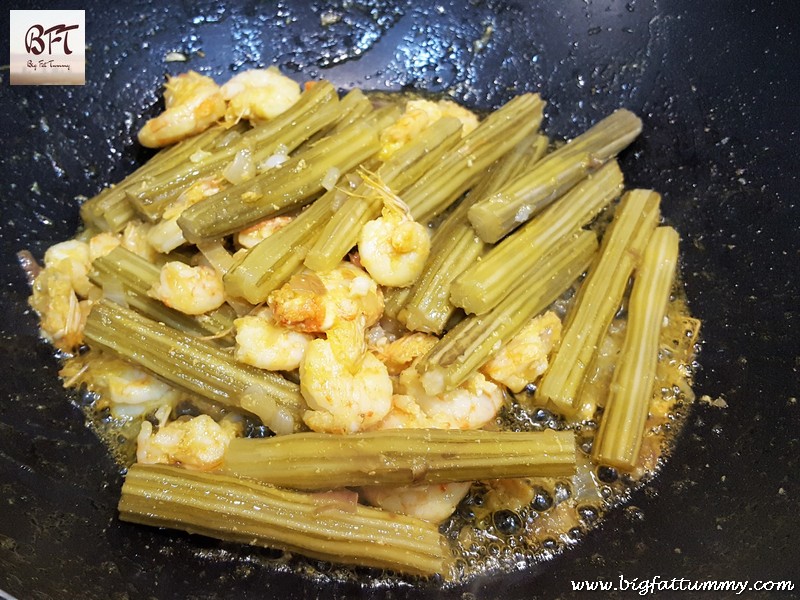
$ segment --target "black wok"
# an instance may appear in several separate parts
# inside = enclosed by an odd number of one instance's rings
[[[85,87],[10,87],[7,71],[0,71],[0,117],[3,126],[0,236],[3,258],[0,424],[0,590],[19,598],[419,597],[592,597],[572,590],[570,580],[680,578],[695,580],[791,580],[800,587],[798,484],[800,409],[798,405],[798,243],[797,172],[798,11],[795,2],[641,1],[504,2],[497,0],[390,1],[366,0],[302,2],[182,2],[169,7],[147,0],[112,3],[87,0],[64,8],[86,8],[88,53]],[[664,216],[682,232],[683,276],[693,312],[705,322],[696,391],[727,402],[727,409],[697,402],[673,455],[654,484],[631,500],[640,511],[615,511],[598,530],[556,559],[522,571],[483,578],[445,593],[426,583],[383,587],[327,582],[267,567],[269,552],[118,522],[115,508],[122,477],[83,419],[79,397],[61,389],[52,350],[37,338],[35,318],[25,306],[28,289],[14,254],[25,247],[40,258],[45,247],[75,233],[79,199],[122,177],[149,155],[132,140],[143,119],[158,112],[163,75],[194,68],[222,80],[235,70],[274,64],[301,79],[327,78],[342,87],[403,88],[447,93],[475,108],[493,108],[521,91],[538,91],[550,101],[544,128],[553,136],[570,137],[621,105],[643,116],[645,132],[621,158],[631,185],[654,187],[664,194]],[[165,63],[168,50],[186,53],[188,63]],[[326,11],[341,18],[325,28],[319,21]],[[0,31],[9,31],[4,8]],[[50,8],[44,1],[23,8]]]

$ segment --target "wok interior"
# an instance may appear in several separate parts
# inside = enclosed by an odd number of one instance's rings
[[[693,313],[705,322],[696,392],[726,399],[726,410],[699,403],[675,453],[650,491],[633,498],[638,512],[618,511],[574,550],[536,568],[482,579],[443,593],[426,583],[392,589],[394,597],[459,597],[467,590],[481,596],[525,597],[567,594],[575,573],[588,580],[659,575],[699,579],[788,578],[778,559],[798,537],[792,502],[800,489],[787,475],[798,465],[791,441],[796,435],[797,283],[796,209],[789,199],[796,188],[789,147],[792,42],[786,37],[789,25],[776,7],[742,5],[722,11],[687,1],[665,7],[637,2],[565,4],[451,1],[435,6],[422,2],[326,2],[265,7],[249,1],[230,6],[205,2],[167,9],[153,2],[117,6],[87,5],[87,84],[79,87],[7,87],[0,98],[3,122],[7,124],[0,236],[6,258],[2,349],[6,371],[0,421],[0,480],[5,500],[0,535],[0,589],[23,598],[32,590],[53,596],[111,597],[116,594],[199,597],[238,594],[245,599],[276,591],[289,599],[313,594],[382,597],[387,591],[376,584],[315,582],[297,573],[262,566],[263,552],[172,532],[154,531],[116,522],[116,506],[121,478],[113,461],[83,421],[79,397],[62,391],[51,349],[37,339],[35,319],[26,308],[27,287],[14,255],[26,247],[40,258],[46,245],[70,237],[77,228],[79,196],[90,196],[150,156],[132,140],[144,119],[157,113],[164,74],[196,69],[221,79],[233,71],[273,63],[302,80],[326,78],[342,88],[407,89],[448,94],[474,108],[493,108],[520,91],[538,91],[549,101],[544,128],[552,137],[572,137],[617,107],[625,106],[644,118],[644,134],[620,159],[629,185],[654,187],[664,194],[664,216],[682,232],[683,276]],[[182,51],[188,61],[165,63],[165,55]]]

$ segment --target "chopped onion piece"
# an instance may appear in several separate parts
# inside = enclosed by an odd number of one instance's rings
[[[104,281],[102,289],[103,289],[103,296],[107,299],[128,309],[128,302],[125,287],[122,281],[118,279],[108,278],[110,279]]]
[[[182,231],[177,223],[177,217],[169,219],[166,219],[153,226],[147,233],[147,242],[158,252],[166,254],[177,248],[186,242]]]
[[[189,59],[185,54],[181,52],[171,51],[166,54],[164,58],[165,62],[185,62]]]
[[[232,162],[226,168],[223,172],[223,176],[230,182],[235,185],[252,179],[256,175],[256,170],[253,159],[252,153],[248,148],[243,148],[237,152]]]
[[[268,392],[258,385],[251,385],[246,388],[240,398],[240,406],[245,409],[257,415],[267,427],[277,435],[282,435],[291,434],[294,430],[294,419],[290,413],[284,408],[278,405]]]
[[[329,191],[334,188],[339,178],[340,174],[339,168],[334,167],[330,167],[323,178],[322,183],[322,187]]]
[[[26,276],[28,284],[32,285],[36,278],[42,270],[42,268],[35,259],[30,251],[26,250],[22,250],[17,253],[17,256],[20,266],[23,270]]]
[[[279,145],[273,154],[268,157],[258,165],[259,173],[281,165],[288,160],[288,150],[285,145]]]
[[[576,505],[598,505],[602,504],[603,499],[599,491],[592,464],[587,460],[579,460],[575,474],[572,478],[573,494]]]
[[[224,148],[228,147],[232,143],[239,140],[241,134],[237,129],[232,129],[226,133],[219,139],[214,144],[215,148]]]
[[[355,189],[361,184],[363,180],[358,174],[354,173],[348,173],[345,177],[346,182],[350,189]]]
[[[212,153],[202,150],[198,150],[192,154],[189,159],[193,163],[199,163],[212,155]]]
[[[228,252],[220,241],[213,241],[209,242],[200,242],[196,245],[205,258],[217,272],[223,275],[228,272],[233,265],[234,259]]]

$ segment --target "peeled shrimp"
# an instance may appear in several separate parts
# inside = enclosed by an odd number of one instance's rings
[[[281,74],[277,67],[270,67],[266,69],[256,69],[243,72],[235,76],[222,86],[221,92],[228,105],[225,115],[226,122],[234,123],[244,119],[256,122],[272,119],[291,107],[299,99],[301,90],[299,84],[293,80]]]
[[[81,378],[81,372],[75,374],[75,382],[88,382],[91,390],[100,394],[103,401],[107,401],[113,416],[133,418],[140,416],[151,410],[164,406],[174,406],[182,396],[179,391],[145,371],[123,360],[103,354],[95,355],[85,363],[89,373]]]
[[[106,385],[109,400],[113,403],[124,404],[152,404],[159,401],[163,404],[176,400],[181,394],[169,385],[146,372],[121,360],[117,360],[115,365],[109,367],[106,373],[98,378],[98,382]]]
[[[462,125],[462,136],[469,134],[478,127],[479,123],[478,118],[475,114],[464,107],[450,100],[443,99],[437,102],[437,105],[441,111],[441,117],[453,117],[459,119]]]
[[[425,419],[416,426],[454,429],[479,429],[491,421],[505,402],[504,389],[488,379],[481,373],[475,373],[455,389],[439,393],[433,393],[426,389],[424,382],[413,363],[400,373],[397,383],[397,394],[407,399],[394,405],[389,417],[399,410],[399,419],[404,419],[403,414],[423,414]],[[436,341],[435,336],[427,335],[424,341],[410,342],[413,336],[422,334],[412,334],[404,337],[409,338],[405,348],[408,358],[412,361],[426,352]],[[421,412],[410,406],[411,401],[417,405]],[[397,344],[405,338],[401,338],[393,343]]]
[[[433,422],[422,410],[413,397],[402,394],[393,394],[391,401],[391,408],[384,418],[371,428],[375,430],[427,428],[437,428]]]
[[[329,330],[340,320],[351,321],[363,314],[365,327],[376,323],[383,313],[383,296],[375,281],[364,271],[351,263],[342,262],[336,268],[326,272],[318,273],[307,270],[293,277],[285,285],[271,293],[268,299],[268,303],[278,324],[301,332],[323,332]]]
[[[442,484],[401,486],[365,486],[360,489],[360,494],[368,503],[388,511],[416,517],[434,523],[440,523],[452,515],[459,503],[469,491],[472,482],[455,482]]]
[[[44,258],[44,268],[39,271],[34,280],[29,304],[36,311],[40,318],[40,333],[60,350],[71,351],[82,342],[84,324],[92,303],[87,299],[93,287],[87,275],[91,267],[90,244],[76,240],[69,240],[50,247],[46,252]]]
[[[288,216],[279,216],[264,220],[240,231],[236,236],[236,240],[239,245],[248,249],[253,247],[287,225],[292,221],[292,217]]]
[[[399,392],[413,397],[426,415],[436,423],[438,427],[453,429],[479,429],[491,421],[505,402],[505,396],[502,388],[488,379],[481,373],[476,373],[455,389],[436,395],[427,393],[415,368],[412,366],[402,372],[399,378]]]
[[[391,407],[392,382],[383,363],[366,349],[366,329],[381,317],[383,309],[382,295],[376,283],[361,269],[350,263],[343,262],[333,270],[321,274],[306,270],[269,295],[268,303],[278,324],[300,332],[324,332],[327,338],[310,341],[300,365],[301,392],[312,410],[305,412],[304,420],[311,429],[339,433],[355,432],[370,426],[382,419]]]
[[[422,100],[410,100],[406,105],[404,112],[397,121],[385,129],[380,135],[381,149],[378,156],[382,160],[386,160],[401,147],[416,137],[426,128],[441,117],[441,112],[433,101]]]
[[[209,415],[202,415],[192,418],[181,418],[175,421],[167,422],[171,407],[166,406],[156,412],[156,416],[160,424],[156,431],[147,419],[142,422],[141,429],[137,439],[137,462],[145,464],[177,464],[189,469],[206,471],[213,470],[220,466],[229,443],[237,435],[237,427],[229,421],[215,422]]]
[[[314,339],[311,335],[291,330],[276,324],[271,309],[264,307],[250,315],[235,320],[236,338],[235,358],[240,361],[263,369],[292,371],[299,368],[309,343]]]
[[[462,122],[462,136],[477,128],[478,120],[475,114],[451,101],[443,100],[437,102],[421,99],[407,101],[403,115],[396,122],[385,129],[380,135],[381,149],[379,155],[380,160],[386,160],[400,148],[415,138],[425,129],[443,117],[456,117]]]
[[[224,116],[226,108],[224,98],[218,85],[209,77],[201,75],[193,70],[175,77],[169,77],[165,87],[164,97],[166,110],[158,116],[148,121],[138,133],[138,140],[143,146],[155,148],[169,145],[206,130]]]
[[[309,344],[300,367],[300,389],[311,410],[305,412],[303,419],[312,430],[333,433],[352,433],[366,429],[380,421],[390,410],[393,390],[391,378],[382,362],[369,352],[365,352],[355,373],[336,355],[330,340],[316,339]]]
[[[79,296],[86,297],[91,287],[88,275],[91,265],[89,244],[78,240],[69,240],[53,245],[47,249],[44,256],[44,264],[46,269],[60,272],[69,279],[71,286]]]
[[[102,232],[95,235],[89,240],[89,256],[91,261],[106,255],[121,244],[120,236],[107,232]]]
[[[561,336],[561,321],[555,313],[550,311],[533,319],[491,359],[480,370],[493,380],[503,384],[515,393],[520,392],[528,383],[533,382],[545,372],[548,366],[548,356]]]
[[[427,353],[437,342],[438,338],[434,335],[418,332],[413,332],[398,338],[391,342],[385,341],[376,345],[374,349],[376,354],[386,365],[390,374],[397,375],[410,366],[414,359]]]
[[[32,295],[29,300],[30,306],[38,313],[40,320],[40,331],[43,337],[48,340],[57,348],[69,352],[82,343],[84,325],[90,309],[90,304],[88,300],[79,300],[73,288],[70,276],[55,269],[46,269],[41,271],[34,281],[32,288]]]
[[[406,287],[412,284],[421,273],[430,251],[430,236],[426,227],[414,220],[407,205],[384,184],[363,174],[364,181],[370,184],[379,190],[384,201],[382,216],[363,225],[358,241],[359,257],[362,265],[369,273],[375,281],[382,285],[397,287]]]
[[[166,305],[186,314],[197,315],[213,310],[221,306],[225,300],[222,278],[213,268],[204,265],[193,267],[178,261],[173,261],[165,264],[161,269],[159,282],[150,289],[150,295],[160,300]]]
[[[425,429],[429,428],[442,429],[468,429],[461,426],[460,422],[441,412],[426,413],[414,397],[406,394],[393,394],[392,399],[392,406],[384,418],[371,429],[375,430],[419,428]]]

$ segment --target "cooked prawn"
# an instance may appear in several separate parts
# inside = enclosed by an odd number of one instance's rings
[[[89,240],[89,256],[91,261],[106,255],[112,251],[115,248],[121,245],[121,241],[120,236],[109,232],[102,232],[95,235]]]
[[[92,391],[100,394],[102,408],[108,406],[114,418],[134,418],[165,405],[174,406],[181,399],[181,392],[138,367],[124,360],[96,351],[75,364],[69,362],[60,374],[65,378],[65,388],[84,384]],[[83,366],[76,371],[79,365]]]
[[[438,340],[434,335],[420,333],[410,333],[391,342],[383,342],[377,345],[376,355],[386,363],[390,373],[400,371],[396,384],[396,393],[392,399],[392,407],[384,420],[376,425],[377,429],[402,427],[413,428],[477,429],[491,421],[505,401],[503,389],[480,373],[476,373],[465,382],[453,390],[437,394],[430,393],[424,388],[422,379],[413,365],[414,359],[425,354]]]
[[[326,336],[332,351],[339,361],[351,374],[355,375],[360,371],[363,360],[368,350],[366,335],[365,316],[361,314],[351,320],[340,319],[335,322],[334,326],[326,331]]]
[[[91,268],[90,247],[87,243],[74,239],[55,244],[47,249],[44,256],[44,267],[53,271],[58,271],[68,278],[71,286],[79,296],[86,297],[92,285],[89,280],[88,273]]]
[[[255,224],[238,232],[236,236],[236,241],[240,246],[248,249],[253,247],[290,223],[294,219],[290,216],[279,216],[267,219]]]
[[[109,365],[106,371],[97,378],[97,382],[106,386],[109,400],[113,403],[133,405],[152,404],[157,402],[161,404],[172,403],[180,397],[180,392],[148,373],[122,360],[115,359],[115,364]]]
[[[455,389],[436,395],[427,393],[415,368],[411,366],[400,374],[398,385],[399,392],[413,397],[424,413],[440,428],[459,429],[477,429],[486,425],[495,417],[505,401],[505,396],[502,388],[488,379],[481,373],[476,373]]]
[[[273,311],[276,322],[286,327],[303,332],[323,332],[329,330],[339,321],[353,321],[360,315],[364,316],[364,325],[368,327],[376,322],[383,314],[383,296],[375,281],[364,271],[351,263],[341,262],[336,268],[326,272],[318,273],[307,270],[293,277],[285,285],[271,293],[268,299],[268,304]]]
[[[250,315],[235,319],[236,339],[235,358],[240,361],[263,369],[292,371],[299,368],[309,343],[314,339],[311,335],[291,330],[276,324],[271,309],[262,307]]]
[[[421,273],[430,251],[430,236],[426,227],[414,220],[407,205],[383,183],[366,173],[361,174],[364,181],[380,192],[384,205],[381,217],[365,223],[358,238],[359,261],[375,281],[382,285],[397,287],[406,287],[412,284]]]
[[[53,245],[45,252],[44,267],[38,271],[33,282],[29,304],[36,311],[40,318],[40,333],[59,349],[70,352],[82,342],[83,328],[86,318],[91,307],[91,302],[88,298],[94,287],[89,280],[88,275],[91,265],[91,253],[89,244],[78,240],[70,240]]]
[[[300,389],[311,410],[305,412],[303,419],[312,430],[333,433],[352,433],[366,429],[383,419],[391,408],[392,382],[384,364],[370,352],[365,352],[355,374],[336,354],[330,341],[323,339],[316,339],[310,342],[300,366]]]
[[[291,107],[300,97],[300,85],[293,80],[281,74],[275,66],[264,69],[254,69],[243,72],[235,76],[222,86],[221,91],[223,98],[229,103],[225,114],[225,121],[233,124],[241,119],[257,122],[272,119]]]
[[[462,122],[462,136],[477,128],[478,122],[477,116],[470,111],[449,100],[441,100],[437,102],[421,99],[407,101],[403,115],[396,122],[385,129],[380,135],[381,149],[378,156],[382,160],[386,160],[400,148],[415,138],[425,129],[443,117],[456,117]]]
[[[91,306],[89,300],[80,300],[74,290],[70,276],[55,269],[44,268],[39,274],[33,284],[29,304],[38,313],[40,320],[40,333],[56,347],[69,353],[82,342],[84,325]]]
[[[360,488],[360,494],[368,503],[382,508],[389,511],[419,518],[434,523],[440,523],[452,515],[459,503],[468,492],[471,486],[471,482],[455,482],[439,484],[402,486],[365,486]]]
[[[429,428],[434,428],[433,424],[426,414],[422,410],[413,397],[402,394],[394,394],[391,399],[391,407],[389,411],[382,420],[375,424],[371,429],[377,430],[400,429]]]
[[[476,114],[455,102],[446,99],[438,100],[437,105],[441,111],[441,117],[453,117],[459,119],[462,125],[462,136],[466,136],[478,127],[479,121]]]
[[[208,471],[220,466],[229,443],[237,434],[237,426],[230,421],[224,420],[220,423],[215,422],[210,416],[204,414],[193,418],[183,418],[167,423],[171,408],[165,405],[155,413],[159,423],[156,431],[147,419],[142,422],[141,429],[137,439],[137,462],[147,464],[177,464],[189,469]]]
[[[226,108],[225,102],[219,86],[209,77],[201,75],[193,70],[174,77],[169,77],[165,87],[165,111],[158,116],[146,122],[138,134],[138,140],[143,146],[155,148],[167,146],[201,132],[207,129],[224,116]]]
[[[223,283],[220,275],[211,267],[204,265],[193,267],[178,261],[172,261],[166,263],[161,269],[159,282],[153,286],[149,292],[151,296],[160,300],[166,305],[186,314],[197,315],[213,310],[221,306],[225,300]]]
[[[413,332],[402,336],[390,342],[384,337],[373,348],[377,357],[383,361],[391,375],[397,375],[410,366],[414,359],[425,354],[435,345],[438,339],[435,335],[418,332]]]
[[[561,332],[561,321],[554,312],[550,311],[533,319],[486,363],[482,366],[481,371],[492,379],[504,385],[517,394],[529,383],[533,382],[545,372],[548,366],[548,356],[560,338]]]

